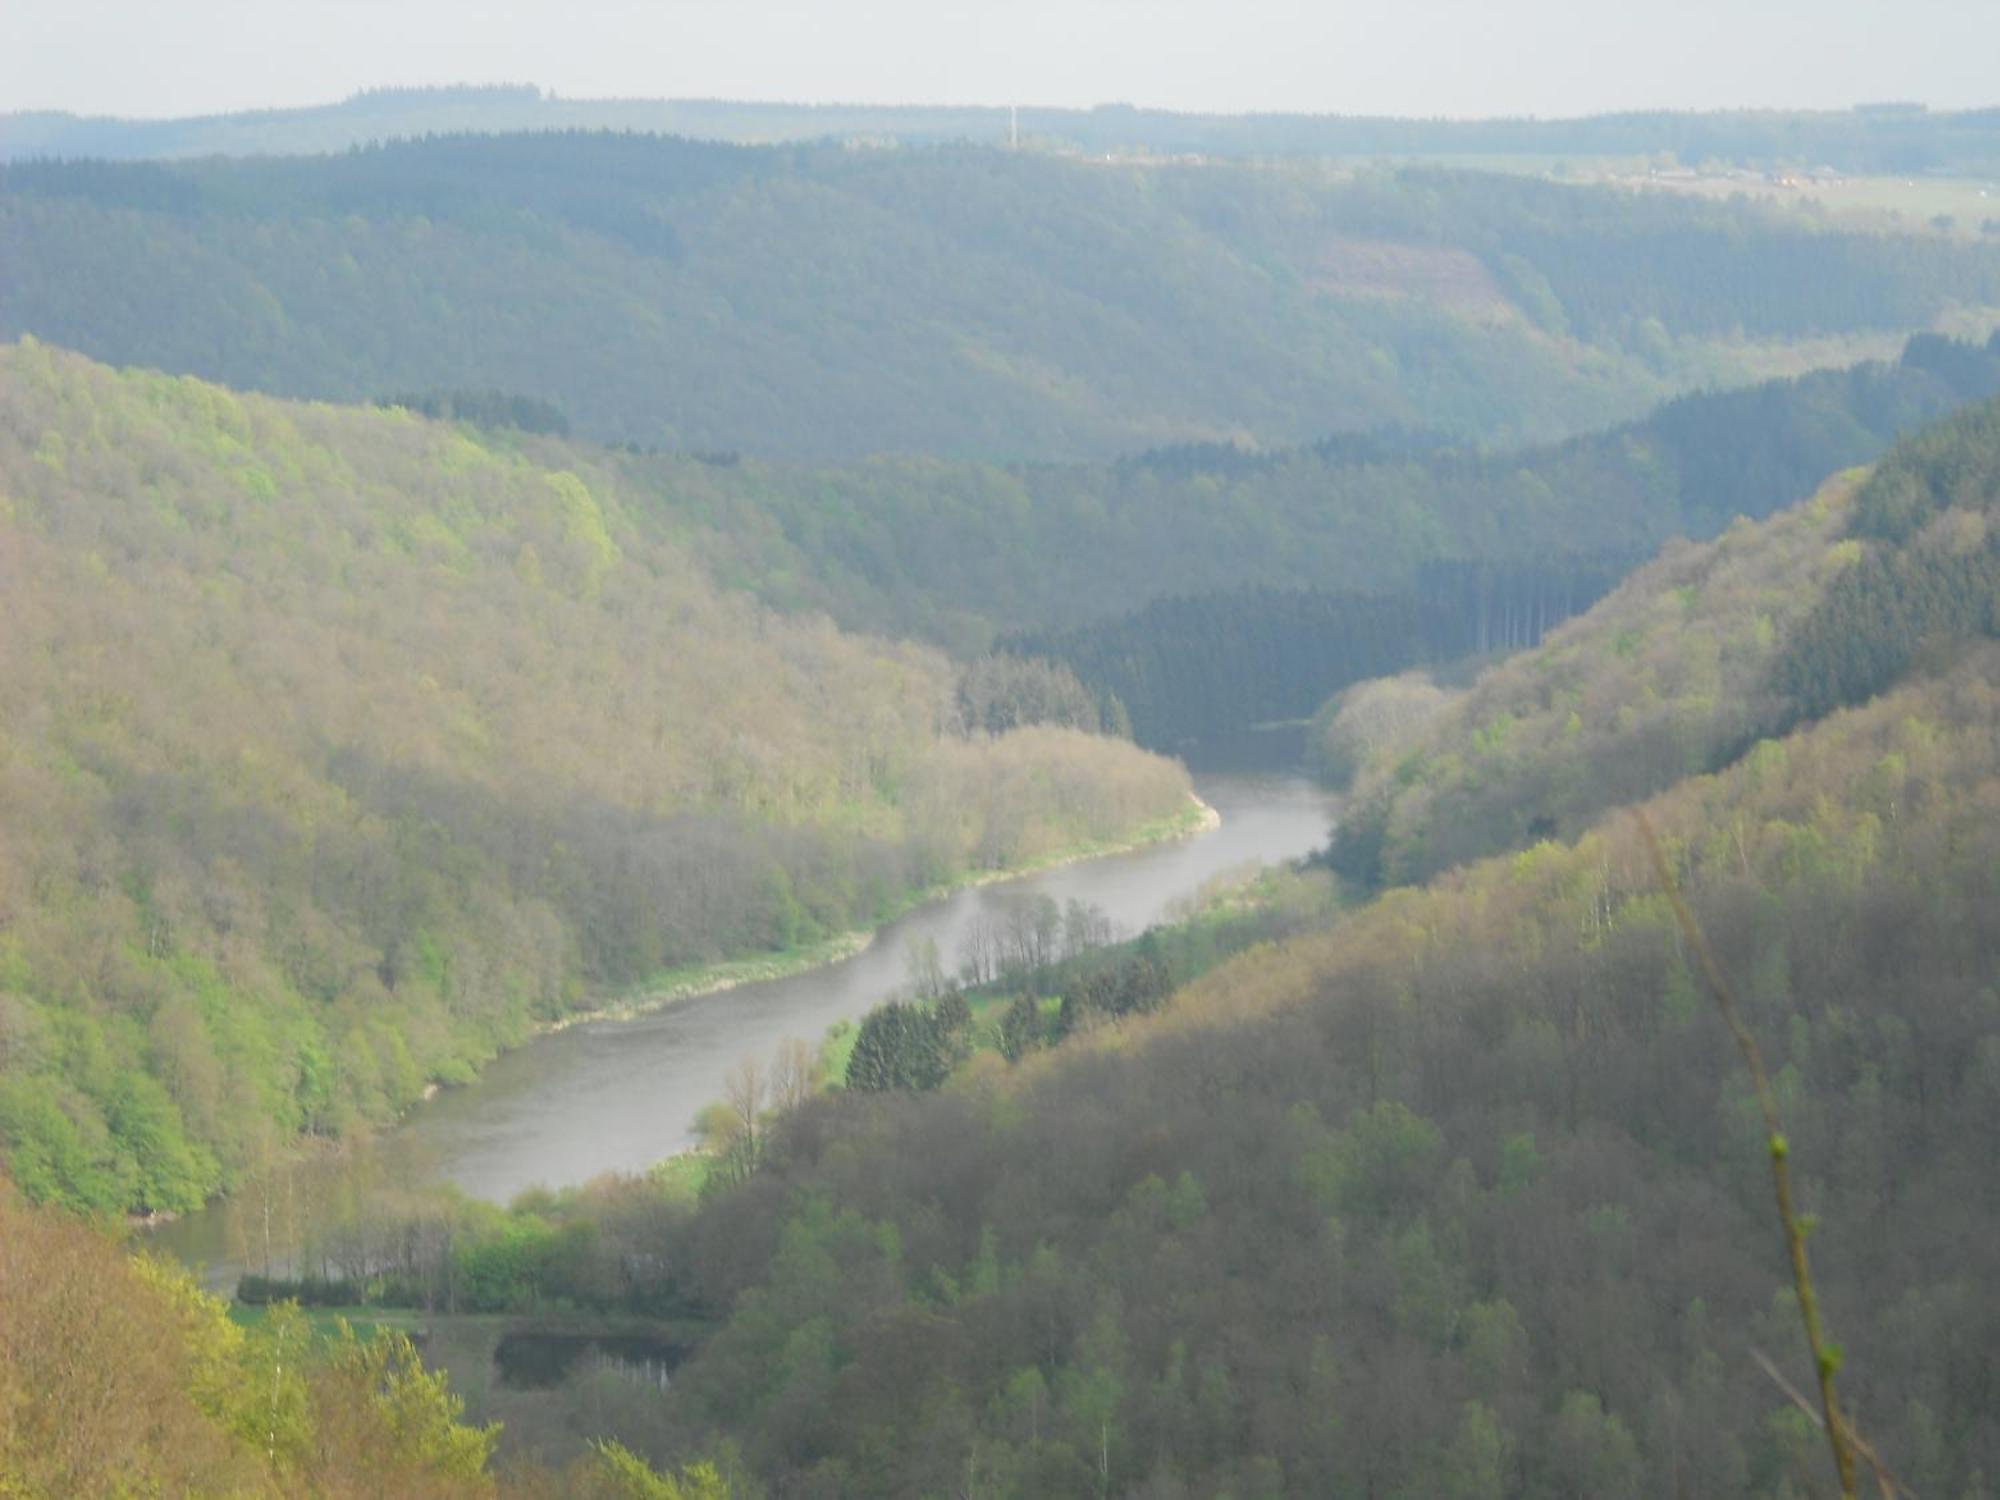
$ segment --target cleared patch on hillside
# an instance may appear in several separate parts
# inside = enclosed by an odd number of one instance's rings
[[[1518,323],[1522,316],[1479,257],[1466,250],[1334,234],[1324,239],[1305,267],[1309,286],[1323,295],[1336,298],[1394,301],[1415,300],[1458,317],[1489,325]]]

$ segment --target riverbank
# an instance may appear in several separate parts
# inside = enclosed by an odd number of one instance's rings
[[[1190,792],[1186,806],[1173,815],[1141,824],[1120,838],[1072,844],[1002,870],[966,871],[960,879],[907,893],[883,919],[880,927],[842,932],[786,952],[758,954],[675,970],[528,1029],[517,1041],[495,1053],[466,1084],[429,1084],[422,1100],[401,1112],[393,1123],[343,1142],[341,1151],[426,1121],[434,1126],[438,1110],[452,1109],[455,1097],[480,1086],[496,1068],[506,1072],[512,1058],[568,1032],[563,1045],[587,1035],[588,1022],[634,1022],[737,989],[767,987],[835,968],[873,948],[878,932],[926,906],[944,902],[963,891],[1168,844],[1221,827],[1221,816],[1208,802]],[[175,1252],[211,1260],[225,1255],[220,1245],[193,1226],[165,1237]],[[225,1217],[230,1200],[252,1189],[239,1183],[231,1194],[217,1195],[194,1219]],[[857,1016],[894,985],[886,979],[879,990],[855,1001],[852,1011]],[[286,1153],[286,1171],[310,1153],[295,1151]],[[169,1226],[158,1222],[141,1229],[148,1239]],[[713,1082],[703,1092],[704,1101],[718,1089]]]
[[[1174,839],[1192,837],[1221,827],[1221,813],[1195,793],[1189,792],[1189,806],[1174,817],[1153,820],[1123,839],[1084,842],[1004,868],[966,873],[963,877],[916,890],[894,905],[874,927],[843,932],[793,950],[749,956],[669,971],[609,1001],[536,1025],[527,1040],[595,1022],[632,1020],[678,1003],[724,993],[744,985],[793,978],[843,961],[871,948],[880,930],[920,907],[966,890],[1028,877],[1089,860],[1136,852]]]

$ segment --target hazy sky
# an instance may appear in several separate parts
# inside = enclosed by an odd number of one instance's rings
[[[2000,0],[1295,0],[816,0],[0,0],[0,109],[47,108],[134,115],[184,114],[329,101],[368,84],[529,81],[571,96],[715,97],[880,102],[1091,103],[1118,100],[1169,108],[1441,115],[1571,114],[1636,107],[1842,106],[1859,101],[1914,98],[1941,108],[2000,102]]]

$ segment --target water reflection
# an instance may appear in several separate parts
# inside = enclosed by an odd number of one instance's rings
[[[1324,794],[1300,777],[1211,776],[1198,782],[1203,795],[1223,816],[1221,828],[1201,836],[966,891],[888,925],[867,951],[831,967],[685,1002],[639,1018],[576,1026],[500,1059],[471,1086],[439,1096],[398,1135],[429,1153],[449,1179],[476,1196],[502,1201],[529,1185],[570,1186],[607,1170],[635,1171],[694,1143],[694,1115],[719,1095],[728,1069],[743,1057],[769,1058],[786,1038],[816,1040],[836,1021],[856,1017],[906,982],[909,948],[933,943],[947,972],[957,972],[977,934],[1008,925],[1010,906],[1024,895],[1047,895],[1061,906],[1074,899],[1101,909],[1117,929],[1133,934],[1165,918],[1212,877],[1245,864],[1298,858],[1324,842],[1328,813]]]
[[[504,1387],[525,1390],[552,1390],[573,1377],[606,1371],[664,1390],[687,1352],[681,1347],[656,1336],[641,1334],[601,1334],[515,1329],[504,1334],[495,1345],[493,1360],[495,1374]]]
[[[635,1019],[589,1023],[538,1040],[498,1060],[468,1087],[445,1092],[376,1144],[289,1164],[232,1200],[157,1232],[159,1248],[211,1268],[211,1284],[230,1287],[239,1268],[282,1275],[338,1273],[338,1265],[294,1265],[286,1247],[302,1243],[345,1202],[385,1207],[442,1177],[475,1196],[503,1203],[528,1186],[572,1186],[609,1171],[635,1172],[693,1143],[695,1113],[721,1094],[728,1069],[745,1057],[768,1058],[789,1037],[816,1042],[833,1022],[856,1017],[907,982],[910,951],[932,944],[945,971],[956,972],[984,934],[1003,929],[1023,897],[1082,902],[1101,911],[1116,930],[1132,934],[1170,917],[1208,881],[1243,866],[1295,860],[1324,843],[1331,807],[1323,791],[1297,775],[1197,774],[1197,790],[1223,816],[1220,828],[1194,837],[961,892],[888,925],[868,950],[829,968],[687,1001]],[[316,1257],[337,1259],[338,1247],[320,1245]]]

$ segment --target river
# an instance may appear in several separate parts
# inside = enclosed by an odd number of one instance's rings
[[[1083,901],[1100,909],[1124,935],[1171,918],[1174,908],[1219,874],[1250,865],[1296,860],[1324,842],[1332,812],[1327,794],[1300,775],[1197,771],[1196,790],[1222,817],[1213,830],[1131,852],[1094,858],[1020,878],[962,890],[887,924],[867,949],[845,960],[800,974],[689,999],[634,1017],[584,1023],[544,1036],[494,1061],[471,1085],[443,1091],[382,1140],[377,1151],[481,1198],[503,1202],[529,1186],[564,1187],[606,1172],[635,1172],[692,1144],[697,1111],[720,1096],[727,1071],[746,1056],[766,1061],[788,1037],[816,1043],[835,1022],[857,1017],[908,982],[910,946],[934,941],[947,972],[957,972],[977,918],[998,919],[1023,896]],[[159,1230],[159,1246],[222,1273],[229,1259],[225,1204]]]

